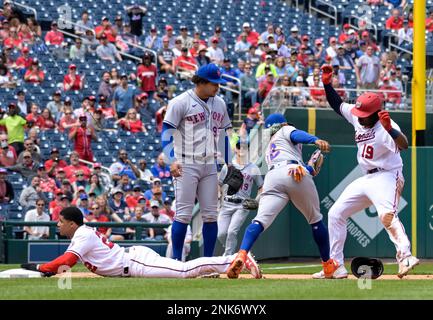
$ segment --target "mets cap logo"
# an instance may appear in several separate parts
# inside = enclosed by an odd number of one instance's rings
[[[355,104],[355,107],[359,109],[360,108],[362,107],[362,103],[359,101],[358,100]]]
[[[221,72],[218,68],[217,72],[217,76],[220,77],[221,76]]]

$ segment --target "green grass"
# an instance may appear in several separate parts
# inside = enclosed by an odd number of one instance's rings
[[[155,279],[133,278],[102,278],[72,279],[72,290],[62,290],[58,288],[58,278],[43,278],[41,279],[0,279],[0,299],[132,299],[146,299],[153,300],[158,299],[191,300],[230,300],[305,299],[433,299],[433,280],[391,280],[373,281],[371,290],[359,290],[357,280],[294,280],[266,279],[262,280],[248,279],[229,280],[225,279]],[[309,274],[318,270],[317,266],[291,269],[269,269],[276,267],[290,267],[304,265],[301,263],[289,263],[285,264],[262,264],[265,273],[304,273]],[[424,263],[415,269],[414,274],[425,274],[432,273],[433,263]],[[394,275],[397,269],[396,265],[385,265],[385,273]],[[16,265],[0,265],[0,270],[19,267]],[[76,266],[73,271],[85,271],[84,266]]]

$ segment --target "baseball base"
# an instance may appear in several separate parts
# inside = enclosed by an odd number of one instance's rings
[[[19,268],[17,269],[12,269],[1,272],[0,273],[0,278],[41,278],[42,276],[40,272],[35,271],[31,271]]]

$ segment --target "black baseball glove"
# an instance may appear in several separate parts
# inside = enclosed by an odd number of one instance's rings
[[[257,200],[253,199],[246,198],[248,199],[244,199],[242,203],[243,208],[249,210],[254,210],[258,209],[259,204]]]
[[[223,181],[223,184],[227,184],[228,188],[227,195],[231,196],[237,193],[243,184],[243,176],[241,171],[233,166],[234,165],[228,165],[227,175],[226,176]]]
[[[362,277],[365,278],[378,279],[383,273],[384,267],[382,262],[378,259],[374,258],[361,257],[357,257],[352,260],[351,265],[351,270],[354,276],[358,278]]]
[[[47,272],[43,272],[39,270],[38,265],[39,264],[28,263],[24,263],[26,264],[21,264],[21,268],[32,271],[36,271],[41,273],[44,277],[50,277],[56,274],[57,273]]]

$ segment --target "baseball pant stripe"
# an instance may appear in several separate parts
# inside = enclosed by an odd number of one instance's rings
[[[168,270],[183,273],[187,273],[199,268],[210,266],[229,266],[231,262],[216,264],[218,263],[214,263],[210,264],[211,263],[196,265],[195,267],[188,269],[178,269],[160,266],[161,265],[155,265],[145,264],[136,260],[132,259],[131,260],[131,261],[137,263],[146,267],[158,269]]]

